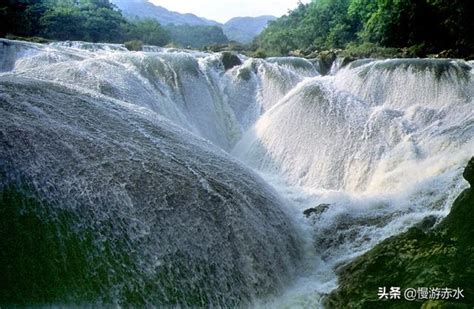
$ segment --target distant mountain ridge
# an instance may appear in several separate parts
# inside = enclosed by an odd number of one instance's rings
[[[186,25],[184,24],[199,26],[220,26],[229,40],[244,43],[249,43],[258,35],[263,31],[269,21],[277,19],[276,17],[267,15],[256,17],[237,17],[233,18],[224,24],[188,13],[184,14],[171,11],[163,7],[154,4],[146,0],[111,0],[122,12],[127,17],[132,18],[136,17],[143,18],[151,18],[155,19],[163,25]]]
[[[171,11],[163,7],[154,4],[146,0],[111,0],[122,12],[125,16],[133,18],[133,17],[146,18],[153,18],[159,21],[163,25],[167,25],[171,24],[180,25],[187,24],[192,25],[215,26],[222,26],[220,23],[200,17],[190,13],[184,14]]]
[[[255,17],[237,17],[233,18],[227,22],[223,25],[223,29],[226,36],[231,40],[243,43],[249,43],[264,30],[267,25],[269,21],[278,19],[274,16],[266,15]]]

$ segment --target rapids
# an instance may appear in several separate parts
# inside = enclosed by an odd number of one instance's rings
[[[320,76],[317,63],[298,58],[251,59],[241,55],[242,64],[226,71],[218,53],[148,47],[142,52],[128,52],[122,45],[61,42],[44,45],[0,39],[0,188],[3,192],[2,207],[18,219],[17,225],[2,221],[9,229],[7,240],[21,244],[34,229],[22,217],[26,212],[55,249],[48,252],[41,244],[28,246],[25,253],[41,252],[27,259],[7,244],[10,267],[2,269],[14,283],[18,268],[27,263],[36,265],[30,269],[38,278],[49,270],[60,271],[44,261],[50,259],[62,260],[61,268],[76,262],[76,272],[65,272],[56,283],[61,293],[43,293],[39,290],[29,304],[205,305],[265,307],[319,307],[322,296],[338,286],[333,269],[366,251],[385,238],[401,232],[428,216],[445,217],[454,198],[467,186],[461,179],[462,168],[474,152],[474,78],[471,64],[461,60],[430,59],[359,60],[341,68],[341,59],[334,64],[329,75]],[[318,208],[318,214],[305,218],[304,209]],[[13,288],[20,296],[28,281]]]

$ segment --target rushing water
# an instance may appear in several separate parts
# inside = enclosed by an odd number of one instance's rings
[[[198,305],[204,303],[269,307],[319,307],[322,296],[338,286],[333,269],[368,250],[383,239],[403,231],[428,216],[445,217],[454,198],[466,186],[460,177],[463,166],[474,152],[474,81],[470,63],[451,60],[409,60],[356,61],[341,69],[338,60],[328,76],[321,76],[315,63],[299,58],[271,58],[264,60],[241,57],[242,64],[225,71],[219,54],[148,47],[144,52],[128,52],[121,45],[68,42],[40,45],[2,40],[0,44],[0,166],[1,188],[17,187],[40,202],[41,208],[33,210],[40,221],[66,226],[54,234],[67,243],[73,235],[92,234],[84,259],[92,263],[92,269],[76,275],[82,280],[92,280],[96,286],[73,286],[70,295],[54,299],[60,303],[89,302]],[[303,210],[319,207],[318,213],[306,219]],[[65,223],[57,218],[65,211],[73,218]],[[97,279],[97,273],[105,273],[108,279]],[[67,265],[69,256],[58,252]]]

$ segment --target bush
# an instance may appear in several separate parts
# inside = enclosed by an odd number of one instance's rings
[[[254,52],[250,54],[251,57],[256,58],[266,58],[267,56],[267,54],[265,50],[261,48],[258,49]]]
[[[125,47],[130,51],[142,51],[143,49],[143,42],[139,40],[133,40],[124,43]]]
[[[426,57],[427,53],[425,44],[421,43],[423,44],[420,44],[414,45],[403,50],[406,57],[414,58],[417,57]]]
[[[346,57],[363,58],[390,58],[399,56],[399,50],[395,48],[382,47],[376,44],[372,43],[364,43],[360,44],[354,43],[349,43],[346,48],[341,54]]]

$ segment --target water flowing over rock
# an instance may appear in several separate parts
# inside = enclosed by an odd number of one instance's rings
[[[90,71],[85,72],[73,87],[32,78],[54,79],[54,74],[32,68],[6,74],[0,78],[0,137],[2,205],[2,229],[2,302],[14,304],[83,303],[142,304],[235,305],[282,288],[287,279],[292,277],[301,254],[301,246],[298,233],[284,211],[282,199],[257,176],[207,141],[192,135],[145,107],[84,90]],[[58,79],[72,78],[79,70],[68,62],[52,64]],[[29,234],[39,239],[38,243],[28,243]],[[93,66],[83,62],[80,67],[92,70]],[[195,62],[190,62],[191,73],[196,72]],[[90,79],[97,80],[99,71],[94,71]],[[104,63],[103,73],[109,74],[108,65]],[[16,252],[18,242],[25,246]]]
[[[307,79],[300,83],[263,115],[235,146],[232,153],[255,168],[281,180],[295,189],[290,193],[303,210],[322,204],[331,204],[321,215],[308,218],[313,226],[314,247],[319,256],[333,267],[346,262],[366,251],[385,238],[401,232],[429,216],[441,217],[446,214],[455,198],[465,186],[461,179],[462,171],[460,164],[465,163],[474,151],[474,115],[472,91],[474,87],[470,65],[462,61],[438,60],[388,60],[384,61],[370,61],[341,69],[335,76]],[[328,292],[332,289],[324,286],[322,292]]]
[[[2,212],[12,220],[0,219],[3,235],[8,235],[0,268],[5,278],[0,299],[6,304],[68,304],[163,305],[284,308],[298,306],[322,307],[322,296],[337,288],[335,269],[364,253],[388,237],[399,234],[416,225],[428,231],[448,213],[455,198],[467,187],[462,179],[463,167],[474,152],[474,84],[472,64],[460,60],[422,59],[358,60],[343,66],[343,60],[336,60],[329,75],[321,76],[318,63],[294,57],[255,59],[235,54],[228,63],[221,54],[146,46],[139,52],[128,52],[123,45],[76,42],[59,42],[46,45],[0,40],[0,164]],[[307,219],[303,211],[313,209]],[[33,280],[35,289],[26,289]]]
[[[398,165],[424,159],[426,153],[446,153],[472,141],[473,120],[472,97],[473,84],[470,69],[466,63],[443,60],[425,60],[421,62],[408,60],[374,62],[342,72],[330,80],[312,79],[301,83],[276,105],[260,118],[253,129],[248,132],[234,149],[235,154],[258,168],[282,174],[283,178],[293,184],[317,188],[342,189],[353,191],[392,191],[411,180],[400,176],[395,179]],[[420,171],[424,179],[426,171]]]
[[[449,215],[434,229],[424,230],[422,226],[415,226],[405,233],[387,239],[365,254],[339,270],[340,288],[329,295],[325,301],[327,308],[338,308],[342,307],[361,308],[471,308],[474,304],[474,268],[467,261],[474,259],[474,230],[471,225],[474,218],[474,195],[471,182],[471,188],[465,190],[456,200]],[[394,300],[379,298],[377,293],[380,286],[400,287],[402,291],[406,289],[433,288],[455,290],[459,289],[461,294],[454,297],[454,293],[437,298],[429,293],[427,298],[409,299],[402,298]],[[474,162],[473,157],[464,171],[464,178],[469,181],[473,176],[472,166]]]

